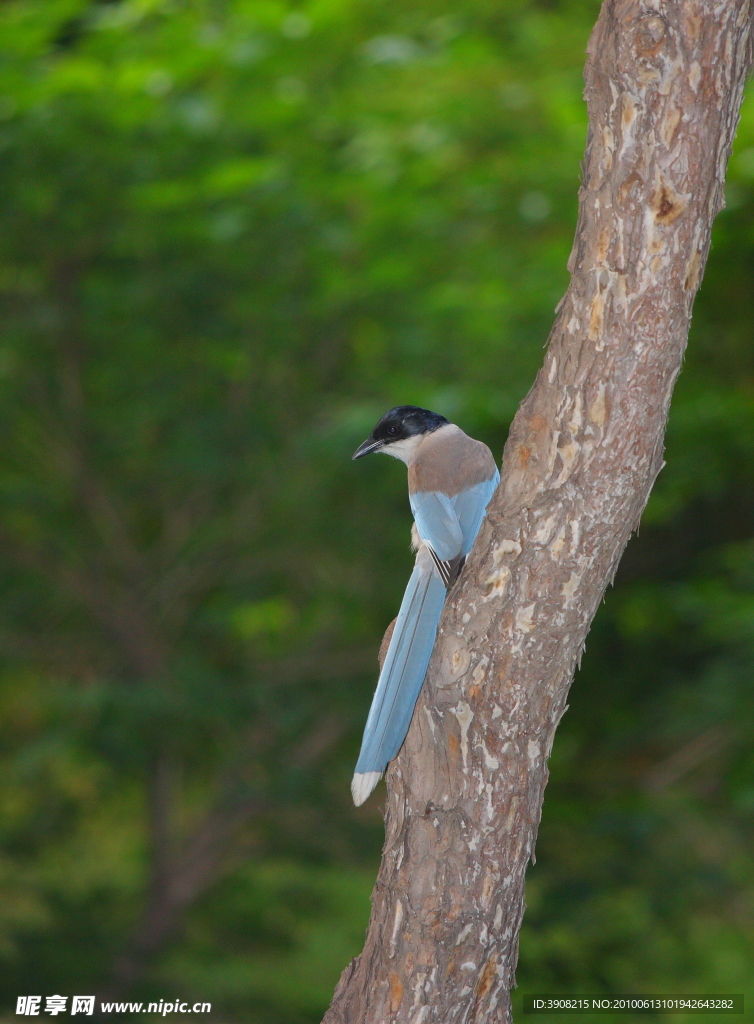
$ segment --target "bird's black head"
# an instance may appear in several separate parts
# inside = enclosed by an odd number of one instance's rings
[[[382,417],[368,438],[353,455],[354,460],[362,457],[370,452],[384,450],[396,443],[430,433],[449,423],[445,417],[425,409],[414,406],[407,405],[393,408]]]

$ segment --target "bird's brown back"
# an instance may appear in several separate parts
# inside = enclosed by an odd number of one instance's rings
[[[408,465],[409,491],[437,491],[452,497],[460,492],[492,477],[496,470],[495,460],[490,450],[485,444],[470,437],[454,424],[449,424],[424,437],[416,449]]]

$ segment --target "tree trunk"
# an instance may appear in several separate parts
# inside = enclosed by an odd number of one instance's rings
[[[504,454],[501,484],[461,581],[447,602],[430,668],[404,748],[389,769],[385,844],[364,951],[344,972],[324,1024],[444,1024],[508,1021],[524,901],[524,871],[534,849],[552,743],[590,623],[663,463],[663,439],[673,385],[681,367],[693,300],[706,261],[713,218],[723,205],[724,176],[751,57],[751,0],[605,0],[590,42],[585,74],[589,127],[577,234],[569,266],[573,277],[558,312],[543,367],[514,421]]]

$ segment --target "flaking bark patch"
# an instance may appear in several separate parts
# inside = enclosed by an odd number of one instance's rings
[[[656,222],[664,226],[669,226],[682,214],[687,205],[688,197],[680,195],[667,179],[662,179],[659,183],[650,201],[650,206]]]
[[[478,981],[471,1016],[471,1021],[475,1021],[479,1020],[479,1012],[482,1004],[490,992],[496,979],[496,974],[497,960],[494,953],[486,962]]]
[[[389,982],[390,986],[390,1013],[396,1013],[399,1009],[403,998],[404,990],[404,986],[397,974],[393,972],[390,976]]]

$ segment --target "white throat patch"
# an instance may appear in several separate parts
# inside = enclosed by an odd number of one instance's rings
[[[421,442],[425,435],[421,434],[392,442],[378,450],[392,456],[402,461],[407,464],[419,443]]]

